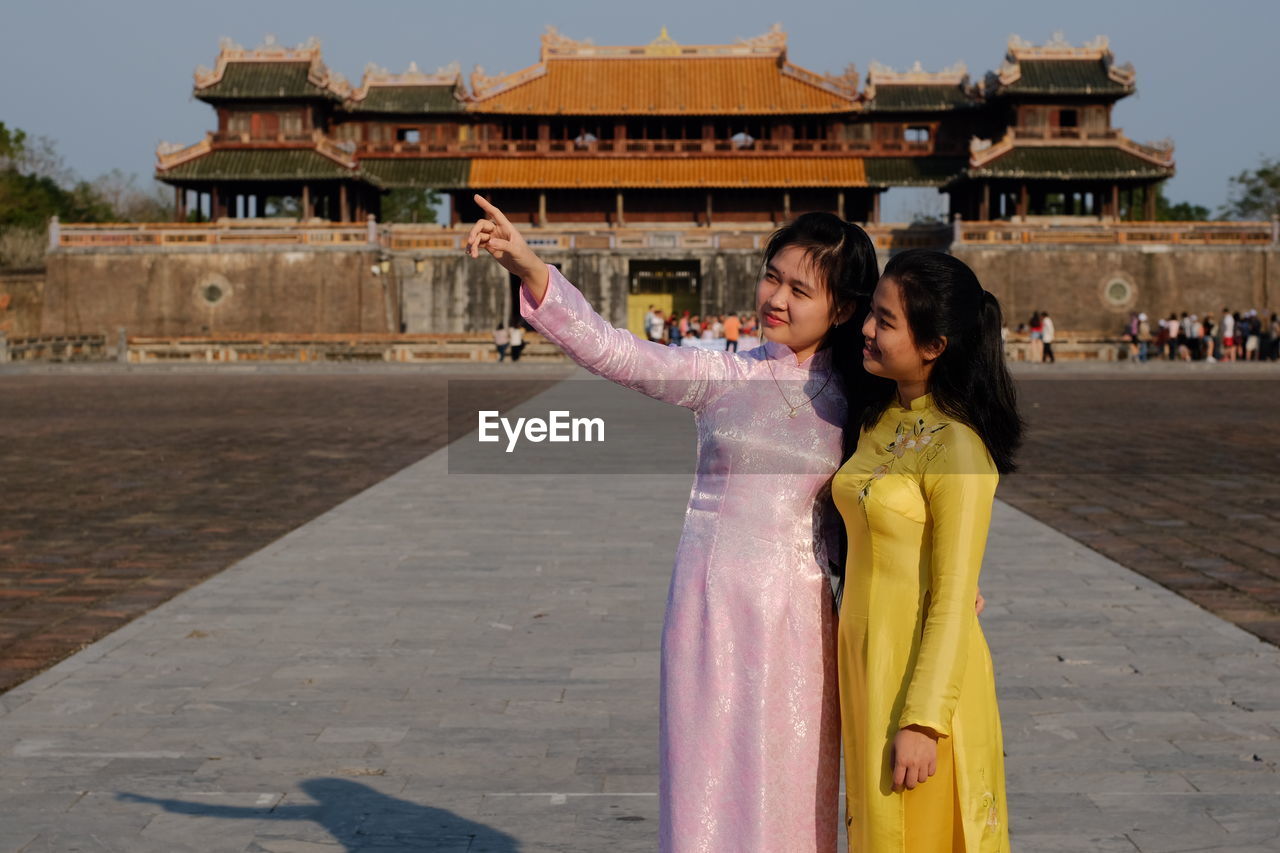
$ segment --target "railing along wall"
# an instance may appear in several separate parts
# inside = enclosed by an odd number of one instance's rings
[[[209,223],[168,223],[50,224],[50,251],[103,248],[156,248],[308,246],[318,248],[374,249],[395,252],[460,252],[468,229],[424,225],[379,224],[371,219],[366,225],[232,220]],[[1260,246],[1280,244],[1280,222],[1181,222],[1051,223],[969,222],[959,220],[949,225],[864,224],[878,249],[943,248],[956,244],[1001,246],[1024,245],[1133,245]],[[551,250],[673,249],[758,250],[764,245],[774,226],[697,227],[633,225],[619,228],[584,226],[529,227],[524,234],[531,247]]]
[[[965,244],[1009,245],[1014,244],[1081,245],[1116,245],[1137,244],[1249,246],[1280,243],[1280,229],[1275,222],[1134,222],[1112,223],[1040,223],[972,222],[958,221],[955,226],[955,242]]]

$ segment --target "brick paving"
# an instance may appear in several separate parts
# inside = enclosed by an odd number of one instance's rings
[[[1274,427],[1280,383],[1275,370],[1215,379],[1183,378],[1164,370],[1147,379],[1103,378],[1077,373],[1041,381],[1047,371],[1023,379],[1018,387],[1030,427],[1019,472],[1003,480],[998,496],[1032,516],[1275,645],[1280,642],[1280,433]],[[1113,375],[1132,376],[1134,372],[1116,368]]]
[[[503,378],[485,387],[501,410],[536,394],[565,374],[565,367],[522,366],[497,368],[302,370],[282,368],[246,371],[69,369],[0,372],[0,691],[6,690],[447,443],[446,384],[450,378]]]
[[[511,381],[493,384],[499,409],[531,397],[565,374],[563,367],[521,365],[520,372],[364,369],[338,373],[324,369],[131,371],[69,370],[0,373],[0,674],[2,692],[439,447],[471,425],[447,423],[442,400],[447,379],[504,376]],[[1120,379],[1066,370],[1022,375],[1020,390],[1031,427],[1020,473],[1004,479],[999,496],[1027,513],[1274,644],[1280,642],[1280,453],[1280,436],[1269,426],[1280,384],[1260,372],[1228,379],[1202,379],[1165,371],[1157,381]]]
[[[689,475],[458,474],[447,454],[435,452],[0,697],[0,853],[61,853],[92,850],[169,853],[425,853],[639,853],[656,849],[659,636],[671,565],[689,488]],[[995,660],[1004,735],[1013,849],[1023,853],[1175,853],[1180,850],[1272,853],[1280,848],[1280,651],[1011,507],[997,502],[982,578],[990,602],[981,620]],[[688,413],[631,395],[630,415],[663,435],[675,424],[682,443],[695,437]],[[614,450],[633,472],[650,462],[651,448],[643,442],[618,442]],[[515,408],[514,414],[541,414],[564,396],[554,389]]]

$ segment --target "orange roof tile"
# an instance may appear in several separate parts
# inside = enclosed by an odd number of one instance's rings
[[[858,187],[867,185],[865,166],[861,158],[839,157],[741,157],[639,158],[485,158],[472,160],[469,185],[477,189],[516,188],[579,188],[798,187]]]
[[[858,108],[850,95],[842,92],[835,82],[780,59],[767,57],[741,57],[552,59],[510,76],[511,85],[498,84],[495,94],[481,94],[468,108],[473,112],[517,114],[582,114],[743,115],[850,112]]]

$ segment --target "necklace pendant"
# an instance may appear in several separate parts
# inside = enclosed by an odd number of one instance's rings
[[[797,409],[791,408],[788,415],[789,418],[795,418],[797,415]]]

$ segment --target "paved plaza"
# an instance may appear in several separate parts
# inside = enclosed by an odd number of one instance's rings
[[[25,368],[14,364],[0,374],[0,626],[0,692],[16,684],[447,443],[447,435],[461,426],[447,422],[446,389],[449,379],[495,373],[457,366],[401,371],[360,367],[208,369]],[[486,387],[495,407],[504,408],[537,393],[568,372],[568,366],[522,365]]]
[[[439,438],[420,461],[382,458],[364,492],[345,474],[348,499],[244,546],[245,558],[0,697],[0,851],[626,851],[654,850],[656,833],[657,644],[666,588],[691,474],[606,476],[583,474],[470,475],[451,471]],[[1149,384],[1086,371],[1047,382],[1037,370],[1021,384],[1034,430],[1021,474],[1003,483],[982,581],[990,605],[982,619],[995,657],[1005,734],[1015,851],[1275,851],[1280,843],[1280,650],[1119,563],[1126,560],[1155,577],[1125,542],[1174,557],[1184,548],[1211,549],[1210,532],[1253,549],[1218,558],[1269,577],[1270,564],[1250,556],[1275,546],[1279,518],[1271,476],[1280,442],[1264,430],[1275,383],[1255,372],[1192,392],[1186,376]],[[1132,448],[1165,455],[1124,483],[1106,484],[1107,461]],[[694,434],[687,412],[637,400],[636,416]],[[1253,613],[1271,606],[1214,563],[1188,569],[1246,595]],[[545,414],[555,387],[536,396],[513,391],[513,413]],[[1224,485],[1197,501],[1198,476],[1226,482],[1248,476],[1245,490]],[[370,392],[364,417],[392,417],[385,400]],[[1094,418],[1098,431],[1072,429],[1073,417]],[[1183,471],[1176,485],[1142,478]],[[264,525],[281,505],[260,504]],[[1208,445],[1230,430],[1221,455]],[[1102,482],[1088,489],[1069,474]],[[1171,402],[1162,410],[1144,392]]]

